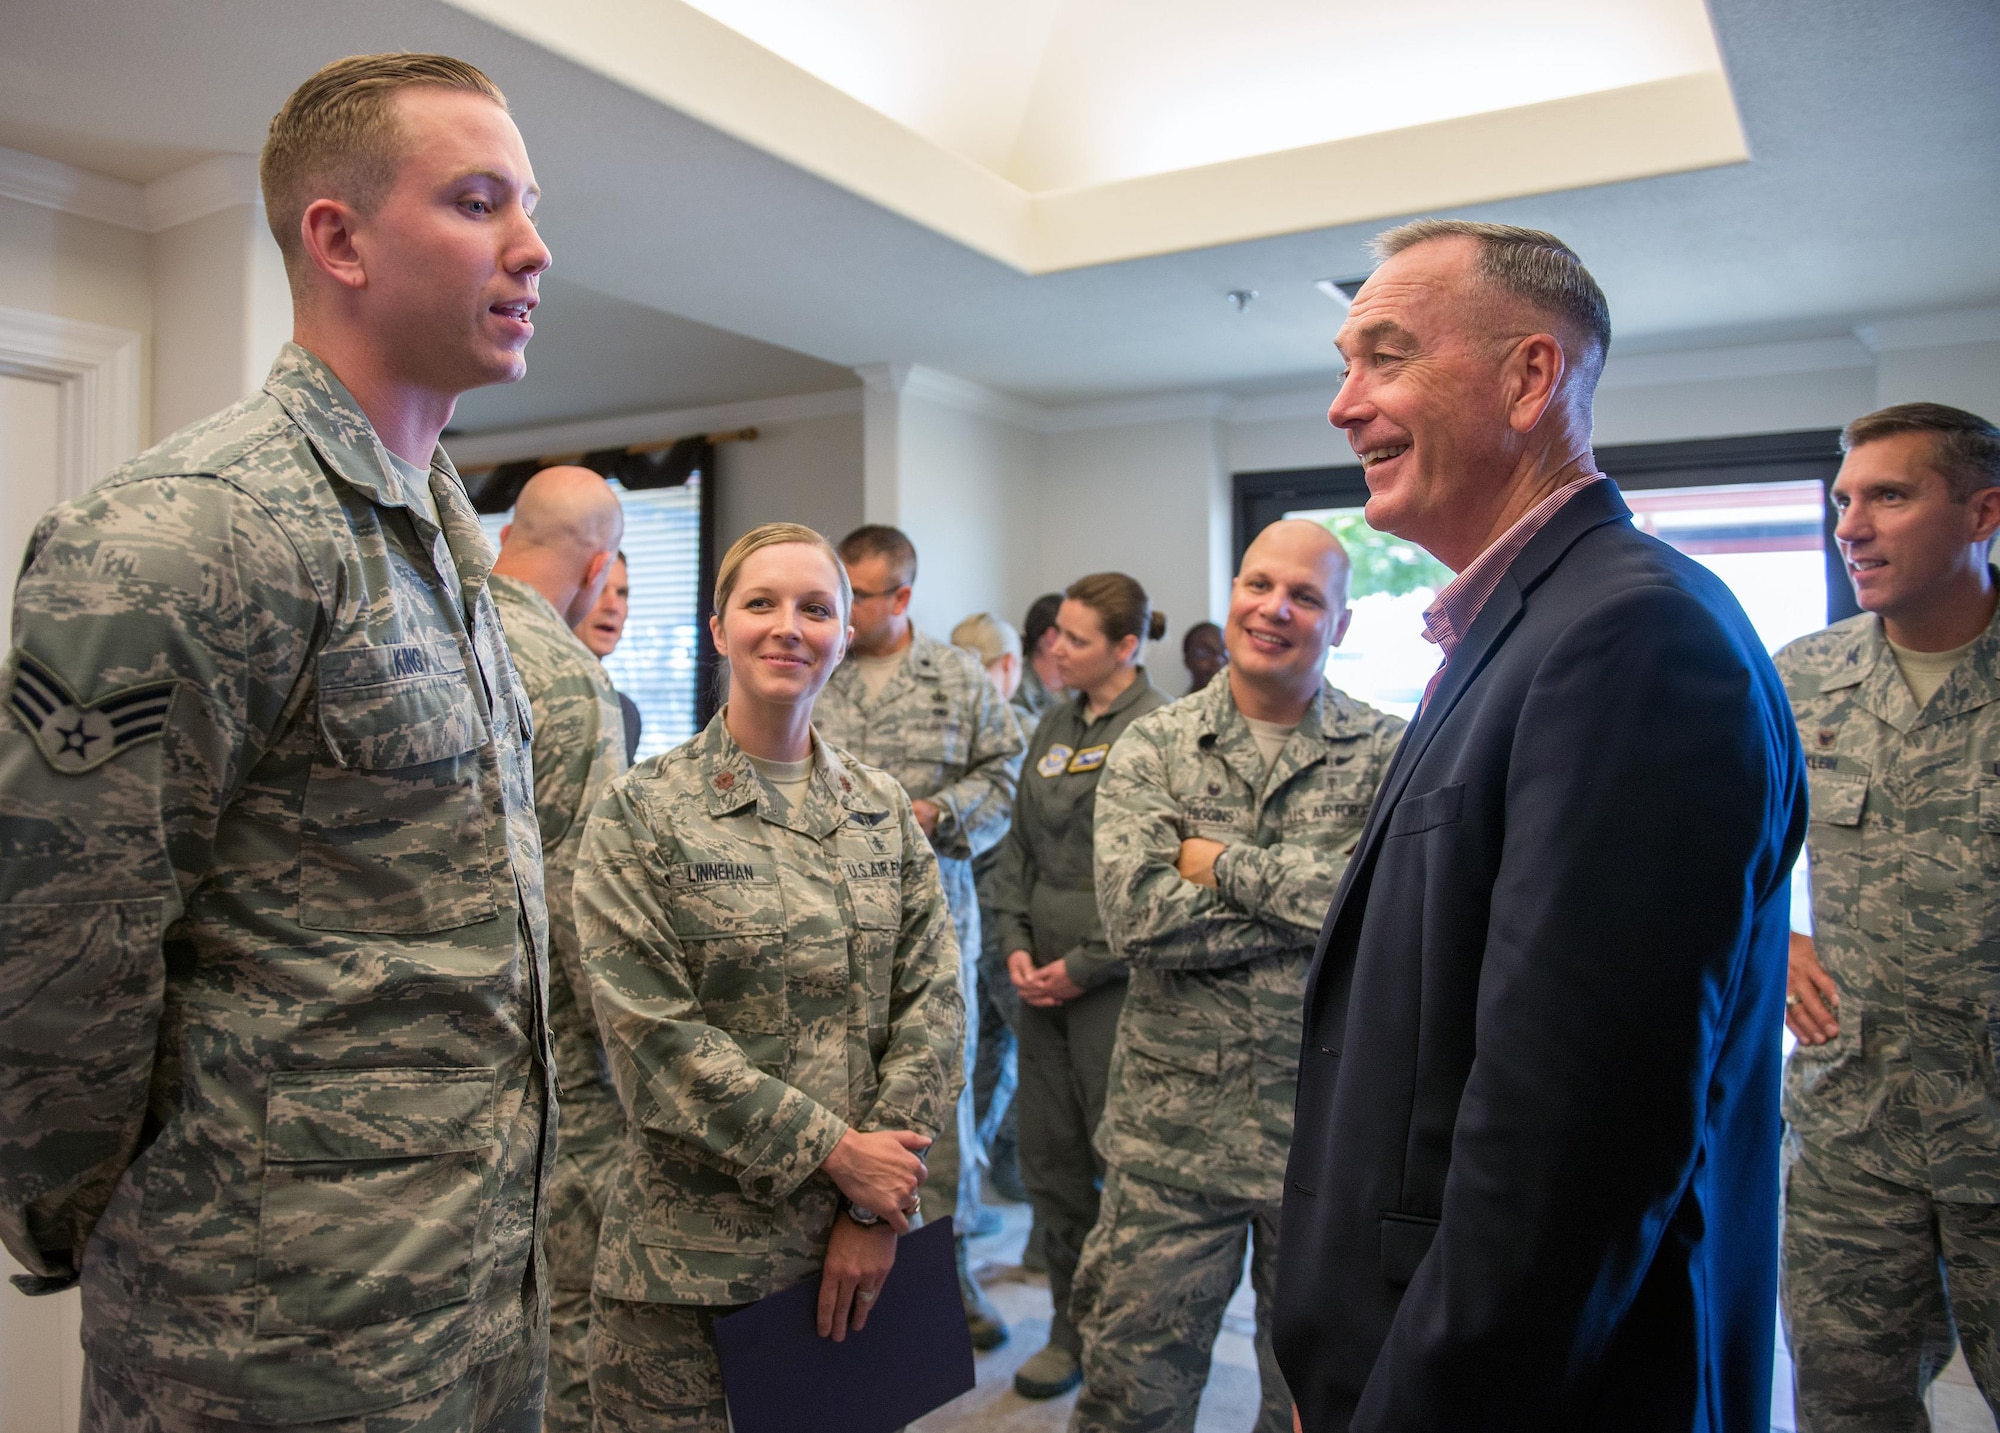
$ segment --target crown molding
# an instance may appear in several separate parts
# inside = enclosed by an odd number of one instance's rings
[[[0,147],[0,196],[144,233],[156,233],[232,207],[261,203],[254,156],[218,154],[146,185],[119,180],[49,158]]]
[[[1873,355],[1855,335],[1836,337],[1631,355],[1614,355],[1607,361],[1598,387],[1613,390],[1654,385],[1766,377],[1872,367]]]
[[[1040,432],[1045,431],[1049,410],[1033,403],[943,371],[921,365],[911,365],[902,390],[905,395]]]
[[[1887,319],[1859,326],[1854,330],[1856,337],[1874,353],[1889,351],[1993,342],[2000,342],[2000,307],[1984,307]]]
[[[0,148],[0,195],[64,213],[143,232],[146,227],[144,187],[22,151]]]
[[[444,440],[454,462],[461,467],[479,467],[545,455],[578,452],[672,439],[698,432],[812,420],[861,413],[863,388],[850,388],[708,406],[668,410],[468,434]]]
[[[1191,419],[1229,420],[1238,401],[1217,392],[1178,392],[1047,408],[1043,431],[1052,433],[1080,431]]]
[[[1254,396],[1237,400],[1229,416],[1229,421],[1236,424],[1303,419],[1314,419],[1324,422],[1339,382],[1337,376],[1330,375],[1322,386]]]

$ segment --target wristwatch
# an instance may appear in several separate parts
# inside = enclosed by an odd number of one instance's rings
[[[881,1216],[873,1211],[848,1200],[845,1204],[845,1214],[855,1223],[863,1227],[871,1227],[881,1222]]]

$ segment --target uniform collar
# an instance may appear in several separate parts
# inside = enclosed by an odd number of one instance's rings
[[[1988,627],[1921,710],[1888,645],[1883,619],[1872,615],[1858,627],[1838,670],[1820,681],[1821,692],[1857,688],[1856,699],[1870,713],[1900,733],[1943,722],[2000,700],[2000,608],[1996,608]]]
[[[1135,668],[1135,679],[1110,705],[1103,714],[1094,716],[1089,711],[1087,694],[1079,690],[1068,699],[1079,723],[1086,727],[1115,717],[1153,689],[1142,663]]]
[[[2000,605],[1996,607],[1986,629],[1959,661],[1916,718],[1915,726],[1921,727],[1943,722],[2000,700]],[[2000,583],[2000,573],[1993,573],[1996,583]]]
[[[910,643],[898,654],[902,659],[880,691],[871,706],[878,707],[885,705],[898,695],[905,684],[917,681],[938,682],[942,676],[938,656],[939,645],[913,624],[910,630]],[[858,703],[865,700],[859,661],[851,652],[833,674],[832,681],[855,688],[850,696]]]
[[[1201,719],[1197,740],[1210,746],[1252,790],[1276,790],[1299,772],[1325,759],[1327,743],[1338,739],[1337,729],[1346,715],[1341,694],[1324,681],[1268,772],[1254,735],[1233,698],[1226,667],[1200,692],[1181,700],[1197,703]]]
[[[756,804],[762,819],[822,839],[850,821],[850,812],[865,818],[855,824],[874,826],[883,824],[891,814],[888,806],[871,796],[865,784],[856,777],[815,730],[812,737],[813,773],[805,801],[790,821],[775,811],[751,762],[725,726],[726,707],[716,713],[701,736],[698,762],[710,816],[720,817]]]
[[[427,545],[442,532],[469,602],[486,583],[493,554],[459,477],[441,445],[435,448],[430,462],[429,505],[410,491],[408,480],[392,462],[375,429],[349,391],[325,363],[295,342],[286,342],[272,368],[263,387],[301,429],[330,473],[380,507],[404,509]],[[439,518],[434,524],[425,508],[434,504]]]

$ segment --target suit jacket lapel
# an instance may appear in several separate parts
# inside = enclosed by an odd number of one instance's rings
[[[1326,952],[1350,904],[1357,912],[1365,901],[1367,883],[1387,825],[1418,764],[1442,724],[1519,621],[1532,592],[1584,534],[1606,523],[1630,518],[1630,511],[1610,480],[1584,488],[1560,508],[1528,544],[1505,573],[1446,666],[1444,677],[1399,745],[1324,922],[1309,976],[1305,1002],[1309,1018],[1313,1010]]]

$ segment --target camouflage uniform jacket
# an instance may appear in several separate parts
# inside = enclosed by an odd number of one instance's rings
[[[907,657],[872,704],[866,702],[858,662],[839,666],[816,701],[813,723],[829,743],[895,778],[912,800],[926,799],[940,809],[931,843],[939,857],[939,876],[954,916],[959,944],[975,959],[979,948],[978,907],[970,859],[998,844],[1008,829],[1025,743],[1011,708],[1002,699],[976,656],[913,629]]]
[[[0,765],[0,1234],[46,1289],[82,1279],[88,1357],[159,1381],[165,1398],[222,1418],[291,1422],[351,1415],[408,1400],[520,1345],[540,1174],[553,1130],[545,1009],[546,925],[528,751],[529,715],[486,584],[491,555],[472,508],[441,450],[428,474],[434,526],[340,382],[309,353],[287,344],[261,392],[167,440],[40,523],[17,592]]]
[[[489,584],[505,628],[508,647],[532,705],[534,792],[542,848],[551,948],[549,1022],[563,1104],[561,1137],[565,1149],[585,1133],[617,1138],[623,1123],[592,1017],[574,918],[572,884],[587,819],[610,781],[627,768],[622,710],[608,673],[539,590],[519,579],[495,573]]]
[[[718,714],[703,733],[616,780],[591,817],[576,885],[578,921],[596,1014],[631,1123],[600,1238],[595,1290],[614,1299],[693,1305],[740,1305],[804,1279],[820,1268],[839,1193],[819,1168],[848,1129],[902,1128],[937,1136],[961,1090],[963,1012],[956,943],[930,850],[897,783],[816,739],[812,782],[797,812],[784,817]]]
[[[1168,703],[1139,667],[1136,680],[1099,715],[1090,714],[1084,694],[1075,692],[1054,704],[1039,723],[1028,754],[1025,780],[990,888],[990,899],[1000,930],[1000,951],[1029,950],[1038,966],[1064,959],[1069,978],[1087,989],[1126,979],[1126,967],[1108,945],[1095,892],[1092,844],[1094,807],[1098,786],[1110,748],[1133,722]]]
[[[1109,1163],[1162,1183],[1249,1199],[1278,1201],[1291,1138],[1306,964],[1405,723],[1326,685],[1266,773],[1262,754],[1233,700],[1227,672],[1202,690],[1135,722],[1113,747],[1097,794],[1095,848],[1098,901],[1112,949],[1131,969],[1096,1147]],[[1222,841],[1214,889],[1185,881],[1175,868],[1181,842],[1187,837]]]
[[[1790,644],[1777,657],[1806,755],[1810,793],[1809,850],[1816,954],[1840,988],[1839,1035],[1822,1047],[1798,1047],[1787,1066],[1784,1113],[1796,1134],[1825,1151],[1845,1157],[1871,1175],[1951,1201],[2000,1203],[2000,902],[2000,612],[1920,712],[1874,615],[1863,614]]]

